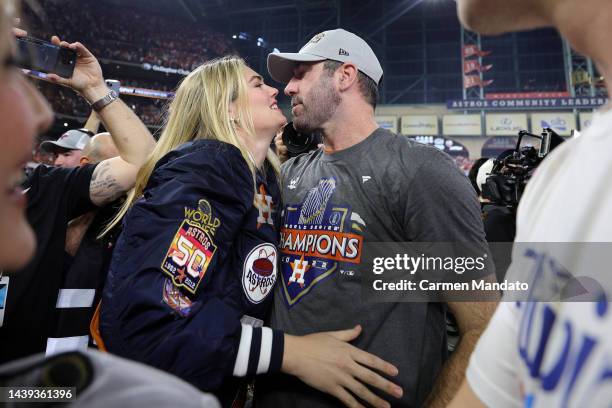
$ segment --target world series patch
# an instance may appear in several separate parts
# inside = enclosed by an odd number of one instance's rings
[[[177,287],[182,287],[190,293],[195,294],[199,285],[203,278],[217,249],[208,233],[201,227],[187,220],[184,220],[176,233],[164,259],[160,268],[172,279],[173,284]]]

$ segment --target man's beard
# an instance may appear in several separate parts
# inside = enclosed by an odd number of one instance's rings
[[[318,82],[304,98],[296,101],[302,103],[302,111],[299,116],[293,116],[293,126],[298,132],[305,133],[312,133],[316,131],[322,130],[322,126],[334,115],[341,101],[340,95],[333,86],[332,77],[323,73]]]

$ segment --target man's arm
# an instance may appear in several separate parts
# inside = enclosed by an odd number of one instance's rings
[[[91,113],[83,127],[88,130],[95,134],[98,133],[99,127],[101,122],[100,119],[94,110],[92,109]]]
[[[448,406],[448,408],[486,408],[486,407],[475,394],[471,387],[466,379],[464,379],[462,384],[454,399],[452,401]]]
[[[102,109],[98,114],[107,129],[110,133],[121,156],[103,161],[97,166],[93,174],[90,186],[90,198],[95,205],[101,206],[111,202],[133,187],[139,169],[145,161],[155,146],[155,141],[146,127],[130,108],[120,100],[116,100]],[[77,42],[70,44],[54,36],[51,41],[57,45],[75,50],[78,56],[73,76],[69,79],[62,78],[51,73],[48,77],[50,81],[72,88],[83,96],[90,104],[95,102],[107,95],[109,90],[104,81],[101,68],[97,60],[86,47]]]
[[[425,406],[434,408],[447,406],[459,389],[461,384],[464,380],[466,371],[470,357],[481,335],[484,331],[495,310],[497,302],[448,302],[447,304],[451,313],[455,316],[459,327],[460,338],[457,347],[445,364],[444,364],[431,393],[426,401]]]

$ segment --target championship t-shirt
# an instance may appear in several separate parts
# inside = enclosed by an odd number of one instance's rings
[[[360,266],[365,242],[479,242],[486,246],[478,201],[469,182],[447,155],[432,147],[425,146],[382,129],[378,129],[363,141],[349,148],[333,154],[326,154],[320,150],[289,161],[282,167],[284,208],[281,235],[281,267],[276,287],[271,322],[272,327],[296,335],[353,328],[357,323],[363,326],[363,332],[352,344],[396,365],[400,375],[393,380],[404,389],[404,397],[399,401],[383,395],[396,406],[420,406],[428,395],[447,356],[445,306],[440,303],[383,303],[362,301],[362,273]],[[257,406],[272,407],[288,406],[299,407],[337,406],[338,401],[303,384],[299,380],[282,375],[259,381],[256,386]],[[312,241],[307,250],[297,242]]]

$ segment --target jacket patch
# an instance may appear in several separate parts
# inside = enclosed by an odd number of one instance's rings
[[[163,301],[175,312],[180,316],[184,317],[188,316],[195,302],[191,300],[176,287],[170,279],[164,279],[163,292]]]
[[[161,266],[162,271],[170,277],[174,285],[178,288],[182,287],[190,293],[195,294],[199,285],[203,278],[217,249],[208,232],[199,225],[188,220],[184,220],[176,233],[164,259]]]
[[[277,250],[274,245],[267,243],[263,243],[253,248],[245,258],[242,280],[243,289],[249,301],[256,304],[262,302],[271,291],[276,281],[277,273]]]
[[[274,203],[272,197],[267,193],[263,184],[261,184],[259,188],[259,193],[255,195],[255,206],[258,210],[257,225],[257,230],[263,225],[268,224],[274,227],[272,215],[274,211]]]

